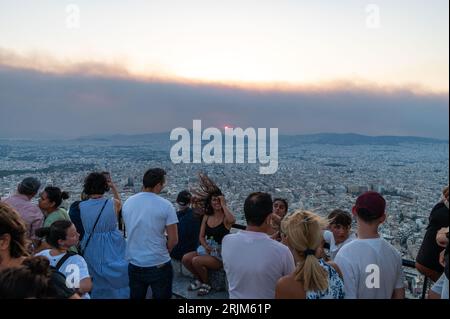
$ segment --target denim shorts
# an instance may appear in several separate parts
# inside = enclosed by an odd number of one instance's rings
[[[196,251],[199,256],[210,256],[214,257],[219,260],[222,261],[221,252],[221,247],[217,248],[216,251],[214,251],[210,254],[209,255],[205,248],[201,245],[197,248],[197,251]]]

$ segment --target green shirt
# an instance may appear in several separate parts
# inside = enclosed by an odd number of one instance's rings
[[[55,221],[62,220],[70,220],[70,218],[66,210],[62,208],[58,208],[57,210],[51,213],[45,218],[44,222],[43,227],[50,227]]]

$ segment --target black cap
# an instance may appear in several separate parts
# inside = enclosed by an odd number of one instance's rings
[[[192,197],[192,195],[189,191],[185,190],[182,190],[178,195],[176,200],[179,205],[185,206],[189,205]]]

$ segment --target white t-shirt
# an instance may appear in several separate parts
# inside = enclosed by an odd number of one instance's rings
[[[230,234],[224,237],[222,244],[222,255],[224,267],[227,277],[229,288],[229,295],[230,299],[274,299],[276,284],[280,278],[293,272],[295,268],[295,264],[293,256],[288,247],[270,238],[267,234],[258,232],[246,231],[241,231],[234,234]]]
[[[124,204],[122,211],[127,233],[127,241],[126,258],[132,264],[139,267],[152,267],[166,263],[171,260],[167,247],[167,240],[165,234],[166,226],[170,225],[177,224],[178,220],[174,206],[170,202],[154,193],[142,192],[128,198]]]
[[[66,260],[61,266],[58,270],[59,271],[66,276],[66,279],[71,277],[76,273],[74,272],[79,270],[79,279],[80,281],[86,278],[90,277],[87,264],[83,257],[79,255],[73,255],[66,259]],[[35,256],[43,256],[47,258],[50,262],[50,266],[56,267],[61,258],[66,254],[64,253],[54,256],[50,254],[51,249],[47,249],[39,252]],[[85,293],[82,297],[84,299],[90,299],[89,293]],[[78,285],[74,287],[80,287]]]
[[[339,267],[342,272],[344,281],[345,295],[345,299],[391,299],[394,289],[404,288],[404,280],[401,255],[394,247],[385,240],[381,238],[375,238],[371,239],[357,239],[343,246],[338,253],[334,261]]]
[[[347,239],[343,242],[339,244],[336,244],[334,236],[332,232],[328,230],[324,230],[323,237],[326,243],[330,245],[329,253],[330,251],[330,260],[334,260],[338,252],[344,245],[349,243],[354,240],[357,239],[356,235],[352,232]]]

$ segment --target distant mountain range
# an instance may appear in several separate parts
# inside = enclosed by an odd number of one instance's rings
[[[91,135],[77,138],[72,140],[73,141],[87,142],[92,141],[97,141],[102,142],[100,141],[111,142],[146,142],[169,141],[170,132],[165,132],[163,133],[156,133],[138,134],[130,135],[124,134],[102,135]]]
[[[350,133],[319,133],[317,134],[295,135],[279,135],[279,142],[282,144],[296,145],[303,144],[318,144],[341,145],[396,145],[404,143],[423,144],[448,144],[449,140],[410,136],[372,136]],[[154,133],[130,135],[114,134],[116,135],[95,135],[77,138],[71,141],[82,142],[101,142],[124,143],[144,143],[173,144],[174,142],[169,140],[170,133]]]
[[[320,144],[343,145],[395,145],[403,143],[426,144],[448,144],[449,140],[410,136],[372,136],[350,133],[343,134],[333,133],[318,133],[320,134],[299,135],[289,136],[285,135],[280,137],[280,141],[283,142],[303,144]]]

